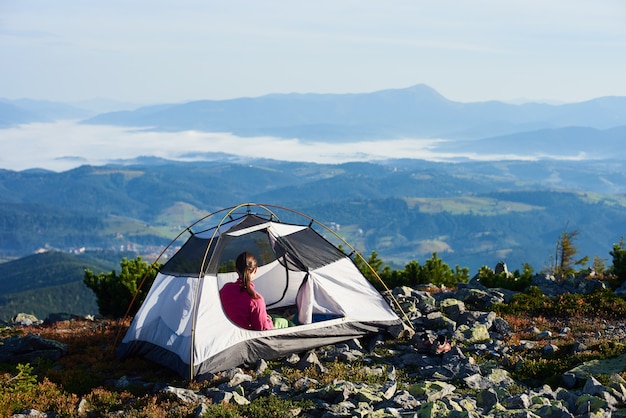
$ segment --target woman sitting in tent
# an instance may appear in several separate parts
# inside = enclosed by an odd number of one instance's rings
[[[245,252],[238,256],[235,263],[235,267],[239,277],[237,281],[225,284],[220,291],[220,296],[223,308],[226,314],[234,323],[243,328],[255,330],[268,330],[276,328],[282,328],[288,326],[287,321],[283,318],[277,318],[273,320],[267,313],[264,297],[255,291],[253,281],[257,272],[257,260],[251,253]]]

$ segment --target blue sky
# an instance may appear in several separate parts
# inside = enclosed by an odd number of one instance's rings
[[[541,100],[571,102],[612,95],[626,96],[626,2],[622,0],[533,0],[517,1],[495,0],[388,0],[318,0],[314,1],[258,0],[133,0],[82,1],[78,0],[0,0],[0,97],[11,99],[28,98],[70,102],[98,98],[105,98],[142,104],[259,96],[271,93],[357,93],[427,84],[449,99],[464,102],[490,100]]]

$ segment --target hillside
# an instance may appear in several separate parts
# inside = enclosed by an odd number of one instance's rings
[[[625,163],[620,161],[560,162],[556,161],[475,163],[437,163],[414,160],[395,160],[376,163],[350,163],[334,165],[257,160],[230,162],[183,163],[152,160],[142,164],[133,162],[99,167],[86,166],[60,173],[41,171],[0,171],[0,257],[6,260],[27,256],[42,248],[55,249],[65,252],[81,249],[118,251],[122,249],[137,252],[149,259],[185,227],[205,214],[244,202],[270,203],[298,210],[326,224],[336,224],[346,239],[367,255],[376,250],[383,260],[401,267],[409,261],[427,259],[436,250],[447,264],[469,267],[473,271],[484,265],[492,266],[504,259],[514,270],[527,261],[539,272],[550,259],[558,236],[566,228],[580,231],[578,245],[581,255],[607,259],[613,243],[618,242],[626,230]]]
[[[88,269],[97,274],[119,269],[119,260],[128,254],[115,253],[109,254],[75,255],[58,252],[46,252],[39,254],[32,255],[16,260],[0,264],[0,322],[7,322],[18,313],[25,313],[32,314],[41,319],[45,319],[49,315],[55,313],[62,313],[78,315],[98,315],[98,308],[94,293],[83,284],[84,270]]]
[[[6,327],[0,333],[5,358],[15,354],[8,362],[0,362],[0,415],[5,416],[49,416],[234,417],[262,418],[266,417],[391,416],[578,417],[623,416],[626,399],[623,364],[626,350],[622,342],[626,329],[622,320],[626,307],[625,301],[608,292],[570,295],[550,301],[538,295],[519,294],[507,304],[498,303],[487,309],[482,303],[503,293],[486,289],[487,299],[476,298],[465,288],[442,290],[432,286],[428,288],[395,288],[394,295],[412,309],[406,321],[413,325],[399,335],[386,334],[329,345],[312,350],[276,359],[261,359],[256,363],[219,372],[202,381],[188,381],[157,363],[138,357],[121,360],[113,354],[130,321],[72,319],[34,327]],[[444,336],[451,344],[448,351],[437,353],[425,344],[423,337]],[[44,359],[29,361],[37,355]]]

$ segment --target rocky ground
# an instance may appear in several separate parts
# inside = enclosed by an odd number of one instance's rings
[[[608,321],[595,318],[530,318],[500,317],[488,308],[511,297],[506,291],[487,289],[473,283],[454,289],[396,287],[387,297],[393,304],[398,303],[406,314],[406,325],[391,329],[393,336],[378,336],[365,340],[355,340],[268,362],[261,360],[252,367],[231,369],[215,375],[200,385],[186,385],[169,381],[155,381],[140,371],[109,379],[108,384],[121,390],[138,386],[149,387],[151,391],[167,395],[192,408],[195,416],[215,416],[214,404],[245,405],[263,397],[271,396],[300,405],[289,410],[286,415],[316,417],[607,417],[626,416],[622,407],[626,403],[625,356],[616,356],[608,359],[582,362],[545,382],[519,378],[521,371],[545,365],[544,359],[567,358],[588,353],[591,358],[597,344],[621,345],[626,337],[626,326],[619,320]],[[95,407],[84,397],[76,407],[76,415],[88,416]],[[65,354],[56,342],[47,347],[35,345],[39,353],[49,350],[59,357]],[[12,416],[58,416],[53,412],[31,411]],[[136,416],[121,409],[115,416]]]

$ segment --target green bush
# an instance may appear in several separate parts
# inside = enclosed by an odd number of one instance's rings
[[[32,374],[34,369],[29,363],[23,364],[19,363],[16,367],[16,374],[6,379],[0,380],[0,391],[10,393],[21,392],[25,392],[29,391],[35,387],[37,383],[37,376]]]
[[[119,276],[115,270],[107,274],[101,273],[97,275],[89,270],[85,270],[84,281],[85,285],[95,293],[100,314],[104,316],[121,317],[127,314],[134,315],[140,307],[156,276],[159,265],[147,265],[140,256],[134,260],[123,259],[120,264],[121,268]]]
[[[383,262],[378,256],[376,252],[373,252],[367,262],[371,268],[357,258],[356,263],[359,268],[364,275],[374,286],[380,290],[383,286],[377,279],[372,270],[374,270],[385,284],[391,288],[399,286],[408,286],[413,287],[420,284],[432,284],[439,286],[455,287],[459,283],[467,283],[469,280],[469,269],[465,267],[456,266],[454,270],[438,257],[436,252],[432,254],[432,257],[426,260],[423,265],[414,260],[405,265],[404,270],[393,270],[388,266],[383,266]]]
[[[512,273],[503,272],[496,274],[491,268],[484,266],[479,269],[478,276],[479,282],[483,285],[490,288],[502,288],[517,291],[524,291],[532,284],[533,269],[527,262],[523,267],[523,272],[521,273],[517,270]]]

